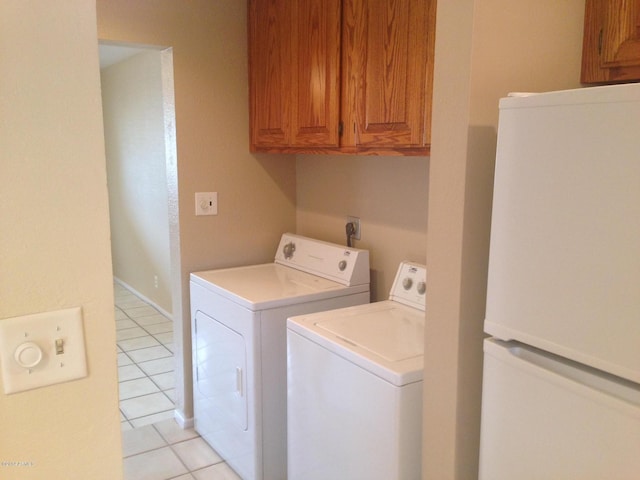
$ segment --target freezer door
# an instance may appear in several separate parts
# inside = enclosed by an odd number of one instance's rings
[[[605,479],[637,480],[640,470],[640,386],[571,362],[561,362],[556,356],[528,348],[516,342],[503,342],[489,338],[485,343],[479,480],[527,480],[560,479],[599,480]]]
[[[517,340],[640,383],[640,84],[551,93],[539,96],[505,99],[501,104],[496,164],[485,332],[504,340]]]

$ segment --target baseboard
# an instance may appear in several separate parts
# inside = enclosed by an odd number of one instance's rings
[[[173,314],[165,310],[152,300],[147,297],[139,292],[134,288],[125,282],[118,278],[114,276],[114,281],[122,286],[152,306],[157,310],[163,315],[173,321]]]
[[[193,428],[194,424],[194,419],[192,418],[185,418],[182,411],[175,409],[174,412],[174,417],[179,426],[183,429],[186,429]]]

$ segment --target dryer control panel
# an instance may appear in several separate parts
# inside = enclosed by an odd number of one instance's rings
[[[399,267],[391,290],[389,299],[424,311],[426,304],[426,266],[411,262],[402,262]]]
[[[367,284],[370,282],[369,260],[369,251],[345,246],[288,233],[284,233],[282,237],[275,258],[275,262],[284,265],[334,281],[347,286]]]

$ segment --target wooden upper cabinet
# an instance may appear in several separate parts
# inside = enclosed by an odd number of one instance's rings
[[[581,81],[585,83],[616,83],[640,80],[640,0],[586,0]]]
[[[281,148],[304,146],[338,147],[340,55],[340,0],[249,0],[250,115],[251,145],[253,150],[276,147]]]
[[[343,116],[346,127],[342,146],[406,148],[420,148],[429,146],[433,58],[435,3],[428,0],[345,0],[343,10]]]
[[[293,75],[292,88],[292,144],[298,146],[312,146],[337,147],[339,143],[340,57],[340,0],[297,0],[290,2],[294,12],[294,22],[291,35],[294,40],[293,45],[292,71]]]
[[[435,0],[249,0],[249,65],[251,150],[264,152],[428,155],[429,145],[435,18]]]
[[[250,42],[249,49],[250,77],[250,140],[252,146],[285,146],[290,144],[291,73],[290,10],[288,0],[261,0],[249,2],[249,22],[248,26]]]

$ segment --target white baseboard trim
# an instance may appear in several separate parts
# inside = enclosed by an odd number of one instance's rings
[[[183,429],[186,429],[193,428],[194,424],[194,419],[192,418],[188,418],[188,419],[184,417],[183,412],[175,408],[174,413],[174,417],[179,426]]]
[[[173,321],[173,314],[165,310],[152,300],[147,297],[139,292],[134,288],[125,282],[118,278],[114,276],[114,281],[122,286],[152,306],[162,314]]]

